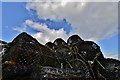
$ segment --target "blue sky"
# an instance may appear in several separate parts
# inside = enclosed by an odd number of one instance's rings
[[[6,3],[2,3],[2,33],[3,31],[2,36],[3,40],[8,41],[10,41],[19,33],[15,31],[14,32],[12,28],[17,26],[21,26],[22,22],[23,23],[25,19],[29,18],[29,17],[26,10],[24,9],[25,5],[25,3],[11,3],[7,2],[9,3],[5,2]]]
[[[62,15],[57,15],[58,18],[56,19],[53,18],[55,17],[50,17],[53,15],[49,14],[44,15],[41,11],[39,15],[39,11],[36,9],[34,9],[29,6],[25,2],[3,2],[2,5],[2,40],[4,40],[8,42],[12,41],[15,37],[23,31],[25,31],[35,37],[40,41],[42,40],[41,38],[37,36],[37,34],[41,34],[46,37],[47,34],[43,32],[45,29],[49,32],[50,31],[52,31],[56,33],[56,35],[54,34],[53,36],[54,39],[58,37],[55,36],[61,35],[60,37],[64,37],[62,38],[67,39],[70,34],[78,33],[80,35],[84,36],[84,34],[80,34],[78,30],[79,30],[78,27],[73,27],[75,26],[79,26],[78,23],[72,22],[71,17],[67,16],[61,18]],[[97,39],[93,37],[93,38],[89,36],[83,37],[82,38],[86,40],[88,39],[86,38],[91,38],[97,42],[100,46],[104,54],[108,56],[114,56],[114,55],[118,54],[118,35],[116,34],[110,33],[113,35],[110,37],[106,36],[109,38],[102,37],[99,35],[101,38],[98,37]],[[36,28],[36,24],[40,26],[41,26],[41,28],[37,27]],[[86,29],[84,32],[87,30],[88,33],[89,31],[89,29]],[[112,27],[109,28],[114,29],[110,31],[112,31],[115,29]],[[74,32],[73,32],[76,28],[77,30]],[[30,10],[26,9],[27,8],[31,9]],[[106,28],[102,30],[107,30]],[[44,30],[43,27],[46,27]],[[86,13],[86,15],[90,15],[88,14]],[[43,31],[41,30],[39,29],[43,29]],[[82,25],[84,26],[85,25],[81,24]],[[86,28],[87,26],[85,24]],[[43,9],[42,7],[41,10]],[[115,26],[118,24],[114,25]],[[44,33],[39,33],[42,32]],[[52,37],[51,35],[48,36],[50,36]],[[60,13],[62,14],[62,12]],[[56,14],[58,14],[57,12]],[[73,17],[72,19],[74,19]],[[95,34],[94,36],[96,36]],[[48,16],[49,15],[51,16]],[[88,20],[89,22],[89,19]],[[58,33],[60,34],[57,34]],[[62,33],[64,34],[61,34]]]
[[[12,37],[14,37],[20,33],[21,32],[14,31],[13,28],[18,26],[22,27],[22,24],[25,20],[30,19],[34,21],[36,21],[40,23],[45,23],[50,27],[48,28],[54,29],[52,28],[57,29],[55,30],[62,28],[60,27],[64,27],[64,28],[67,32],[68,34],[70,30],[71,29],[70,24],[67,23],[65,19],[61,20],[53,21],[48,19],[46,20],[42,19],[38,19],[36,15],[35,16],[34,11],[31,11],[31,13],[25,9],[26,3],[24,2],[25,3],[21,2],[5,2],[3,3],[2,4],[2,15],[3,13],[2,22],[2,27],[3,25],[2,30],[3,32],[2,37],[3,35],[2,39],[9,42],[10,41],[14,38]],[[30,28],[29,29],[28,27],[27,32],[31,34],[37,31]],[[9,35],[11,36],[6,36]],[[70,28],[67,28],[68,27]]]

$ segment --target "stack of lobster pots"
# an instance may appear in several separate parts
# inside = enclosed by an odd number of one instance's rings
[[[48,42],[44,45],[40,44],[37,40],[28,34],[24,32],[20,34],[7,46],[9,46],[6,50],[2,56],[2,80],[27,80],[25,79],[34,80],[64,80],[90,80],[120,80],[120,61],[115,59],[109,58],[105,58],[100,48],[95,42],[91,41],[85,41],[82,39],[77,35],[73,35],[68,38],[66,43],[62,38],[58,38],[53,42]]]

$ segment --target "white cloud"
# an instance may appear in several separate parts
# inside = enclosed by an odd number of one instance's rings
[[[26,25],[27,25],[34,29],[37,29],[35,30],[40,31],[34,34],[33,33],[33,37],[35,37],[41,44],[45,44],[47,42],[52,41],[52,42],[57,38],[61,38],[66,39],[67,37],[66,33],[63,28],[59,29],[60,30],[49,29],[47,25],[38,23],[36,22],[31,21],[33,20],[27,20],[25,21]]]
[[[36,2],[31,2],[26,5],[26,8],[29,10],[35,10],[39,18],[50,19],[56,20],[66,18],[67,21],[72,24],[72,29],[73,29],[69,35],[77,33],[78,34],[85,39],[90,39],[98,41],[104,39],[109,38],[115,34],[117,33],[118,25],[117,26],[118,18],[118,3],[116,2],[84,2],[85,3],[81,2],[82,3],[78,2],[79,3],[73,2],[43,2],[45,3],[40,2],[34,3]]]
[[[46,2],[44,1],[51,2],[61,2],[62,1],[67,2],[65,1],[74,2],[119,2],[119,0],[29,0],[25,2]]]
[[[25,32],[27,29],[27,27],[24,22],[21,27],[14,27],[13,30],[14,30],[21,33],[21,32]]]
[[[111,58],[115,59],[120,60],[118,57],[118,54],[116,53],[107,53],[103,55],[106,57],[104,58]]]

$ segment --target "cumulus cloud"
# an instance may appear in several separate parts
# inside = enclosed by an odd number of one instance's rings
[[[26,9],[31,10],[37,11],[36,12],[39,18],[47,19],[58,20],[58,19],[61,20],[64,18],[70,23],[71,23],[72,27],[72,32],[71,30],[70,35],[73,34],[77,33],[78,34],[85,39],[91,40],[90,39],[97,41],[104,39],[109,38],[118,32],[118,18],[118,3],[116,2],[70,2],[65,1],[61,2],[33,2],[27,3],[26,8]],[[62,30],[61,28],[61,32],[65,32]],[[46,33],[45,31],[44,35]]]
[[[65,1],[69,2],[67,1],[72,2],[119,2],[119,0],[29,0],[26,2],[46,2],[44,1],[51,2],[60,2],[62,1],[67,2]]]
[[[58,30],[56,30],[48,28],[49,27],[45,24],[44,24],[40,23],[42,24],[35,22],[34,22],[31,20],[26,20],[25,22],[27,26],[31,26],[30,27],[37,30],[38,32],[34,34],[33,33],[33,37],[35,37],[40,43],[45,44],[47,42],[52,41],[52,42],[57,38],[61,38],[66,39],[67,37],[66,33],[63,28],[62,28]]]
[[[14,27],[13,30],[21,33],[21,32],[25,32],[27,29],[27,27],[25,23],[23,23],[21,27]]]
[[[107,53],[103,55],[106,57],[104,58],[111,58],[115,59],[120,60],[118,57],[118,54],[116,53]]]

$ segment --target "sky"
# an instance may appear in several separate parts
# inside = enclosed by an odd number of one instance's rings
[[[11,42],[16,36],[22,32],[26,32],[31,35],[38,40],[41,44],[45,44],[46,42],[51,41],[53,42],[55,39],[60,37],[64,39],[65,41],[69,38],[68,37],[74,34],[78,34],[82,39],[86,40],[90,40],[96,42],[100,47],[105,57],[109,57],[118,58],[118,3],[116,2],[47,2],[41,3],[43,2],[38,3],[32,2],[2,2],[2,40],[6,41],[7,42]]]

